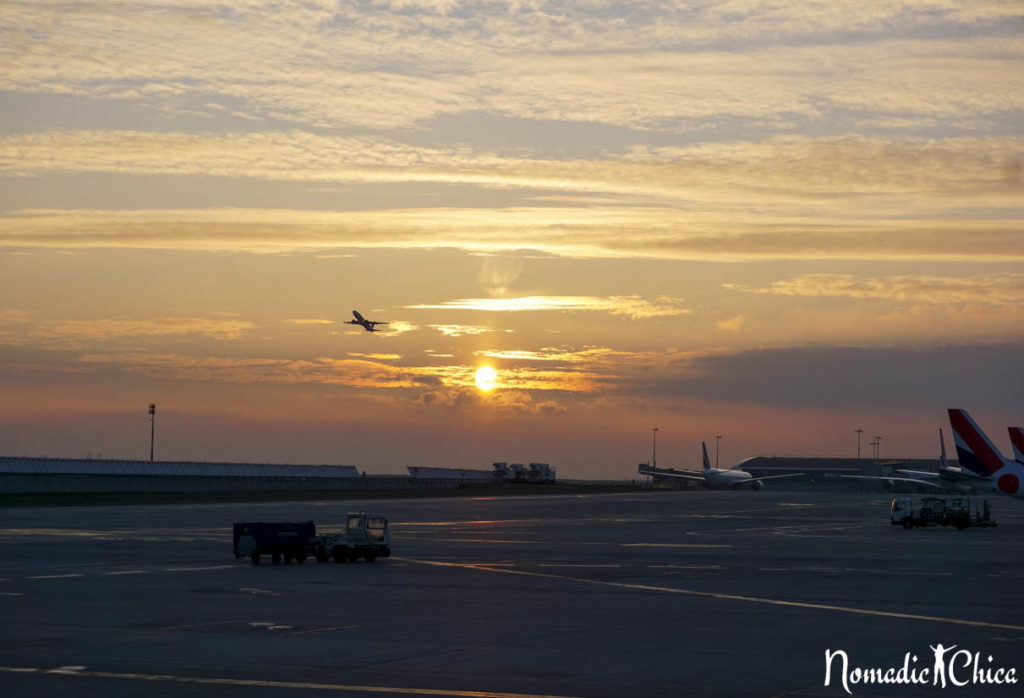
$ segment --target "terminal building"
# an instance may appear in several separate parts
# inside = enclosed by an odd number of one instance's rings
[[[380,476],[368,477],[354,466],[342,465],[299,465],[113,460],[12,457],[0,457],[0,495],[24,494],[149,493],[201,493],[279,491],[311,491],[399,489],[408,486],[408,478],[397,476]],[[423,486],[436,486],[436,483],[419,483]]]

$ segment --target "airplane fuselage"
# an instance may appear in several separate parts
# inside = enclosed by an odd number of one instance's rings
[[[706,486],[712,488],[729,488],[743,485],[752,478],[751,474],[742,470],[725,470],[712,468],[703,471]]]

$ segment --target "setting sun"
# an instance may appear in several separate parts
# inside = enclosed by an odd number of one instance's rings
[[[481,390],[486,392],[494,389],[496,385],[496,370],[488,366],[483,366],[476,371],[475,378],[476,385]]]

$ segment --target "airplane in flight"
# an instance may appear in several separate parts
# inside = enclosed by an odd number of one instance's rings
[[[378,325],[384,325],[388,324],[387,322],[375,321],[370,321],[365,319],[358,310],[353,310],[352,313],[355,319],[349,321],[345,321],[345,324],[361,325],[366,331],[373,332],[381,331],[374,328]]]
[[[804,473],[796,473],[758,477],[754,477],[748,472],[737,468],[727,469],[711,468],[707,451],[706,443],[702,442],[703,469],[699,471],[691,470],[660,469],[642,463],[638,468],[639,473],[659,477],[676,478],[703,483],[708,489],[738,489],[748,485],[753,489],[758,490],[763,488],[765,480],[803,476]]]
[[[1019,427],[1009,427],[1016,460],[1006,459],[964,409],[949,408],[948,412],[959,460],[960,467],[948,466],[944,443],[940,429],[940,444],[941,450],[940,467],[937,472],[906,470],[897,471],[914,476],[910,478],[844,475],[845,478],[912,482],[951,491],[968,492],[973,490],[998,492],[1024,500],[1024,430]]]

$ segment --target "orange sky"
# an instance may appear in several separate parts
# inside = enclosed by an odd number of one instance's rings
[[[854,455],[857,428],[882,437],[883,456],[933,456],[946,407],[966,407],[1005,451],[1006,426],[1024,424],[1017,387],[1024,376],[1024,81],[1021,7],[1003,2],[948,3],[868,1],[848,10],[821,4],[737,2],[722,7],[671,3],[423,1],[226,3],[192,1],[66,4],[36,0],[0,6],[0,25],[9,39],[0,72],[0,208],[0,453],[139,458],[148,454],[148,403],[158,403],[158,458],[347,464],[376,473],[403,472],[406,465],[486,467],[493,461],[549,461],[568,477],[629,478],[650,454],[652,426],[659,426],[659,464],[693,466],[702,441],[722,434],[722,459],[730,464],[753,454]],[[344,323],[355,309],[390,324],[374,335]],[[479,391],[473,375],[484,364],[498,372],[495,390]]]

